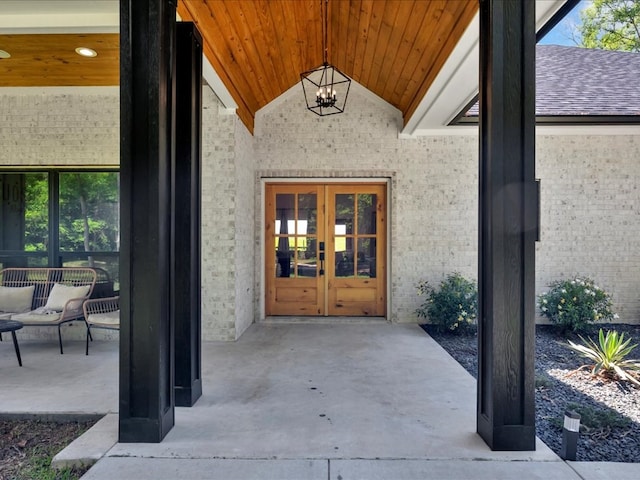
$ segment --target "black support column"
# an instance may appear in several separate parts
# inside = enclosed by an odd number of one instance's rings
[[[171,262],[171,169],[174,145],[173,111],[172,106],[174,96],[175,0],[120,0],[120,36],[121,68],[120,80],[121,140],[121,246],[120,259],[121,297],[119,442],[160,442],[174,425],[174,335],[171,321],[172,295],[170,284]]]
[[[175,338],[175,405],[191,407],[202,394],[201,373],[201,306],[200,212],[202,77],[202,38],[192,22],[179,22],[177,26],[176,85],[176,157],[174,173],[174,198],[172,207],[174,222],[174,270],[173,275]]]
[[[477,431],[492,450],[535,450],[534,356],[535,352],[535,243],[537,235],[537,190],[535,182],[535,1],[480,0],[480,82],[479,265],[479,354]]]

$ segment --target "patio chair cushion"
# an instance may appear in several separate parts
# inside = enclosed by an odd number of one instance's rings
[[[45,324],[49,323],[56,324],[63,313],[43,307],[37,308],[39,309],[24,313],[12,315],[10,319],[19,321],[25,324]]]
[[[22,313],[31,310],[32,303],[35,286],[31,285],[32,286],[20,287],[10,287],[0,286],[0,312]]]
[[[119,327],[120,321],[120,310],[102,313],[91,314],[88,316],[87,321],[90,325],[92,325],[116,328]]]
[[[45,307],[47,309],[59,311],[62,311],[69,300],[86,297],[91,286],[87,285],[77,286],[77,287],[65,285],[59,283],[55,283],[49,294]]]

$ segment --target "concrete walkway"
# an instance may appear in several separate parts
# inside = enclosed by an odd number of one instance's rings
[[[475,433],[475,380],[416,325],[360,324],[255,324],[235,343],[204,343],[203,348],[203,395],[193,408],[176,408],[176,424],[161,444],[117,444],[117,415],[110,415],[58,456],[59,462],[100,459],[83,480],[120,479],[267,480],[272,479],[374,480],[379,479],[530,479],[559,480],[640,479],[640,464],[565,463],[539,441],[536,452],[491,452]],[[1,412],[64,412],[67,404],[70,412],[114,412],[117,407],[117,345],[95,342],[88,358],[83,355],[81,344],[65,346],[65,356],[57,355],[54,346],[23,342],[23,369],[18,368],[11,348],[0,349],[0,380],[3,386]],[[87,401],[83,410],[79,397]]]

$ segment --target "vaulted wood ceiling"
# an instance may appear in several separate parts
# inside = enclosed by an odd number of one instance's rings
[[[402,111],[405,122],[412,114],[478,9],[478,0],[329,0],[328,5],[328,61],[348,76]],[[180,0],[177,10],[182,19],[195,22],[203,35],[205,54],[238,105],[238,115],[252,132],[255,112],[297,83],[300,73],[321,65],[323,61],[321,0]]]
[[[328,60],[345,74],[402,111],[406,123],[411,116],[478,9],[478,0],[328,0]],[[203,36],[205,55],[238,106],[238,115],[252,132],[255,113],[298,82],[300,73],[322,65],[323,58],[321,0],[179,0],[178,13],[183,20],[195,22]],[[113,85],[118,83],[118,34],[24,34],[20,35],[0,35],[0,49],[12,52],[11,59],[0,59],[0,86]],[[88,46],[100,52],[96,58],[82,58],[73,51],[79,46]]]

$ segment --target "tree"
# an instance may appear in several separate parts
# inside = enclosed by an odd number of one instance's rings
[[[593,0],[592,4],[580,12],[581,24],[577,26],[580,37],[580,46],[588,48],[640,52],[640,0]]]
[[[34,173],[36,174],[15,174],[24,177],[25,186],[24,201],[24,251],[46,251],[48,247],[48,227],[49,221],[48,217],[49,213],[48,194],[48,179],[46,174]]]
[[[65,173],[60,175],[60,246],[62,251],[113,251],[117,249],[118,233],[117,209],[118,195],[118,174],[111,172],[97,172],[93,173]],[[92,264],[92,257],[88,260]]]

